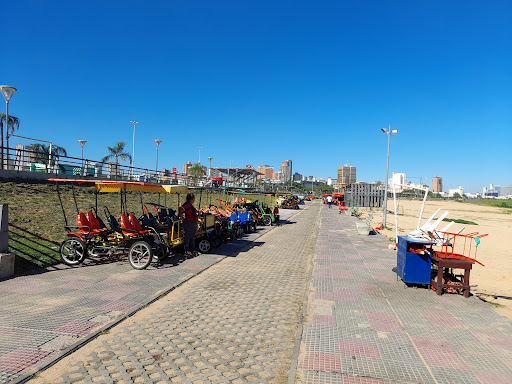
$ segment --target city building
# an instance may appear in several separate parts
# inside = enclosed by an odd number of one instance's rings
[[[281,171],[277,172],[274,172],[272,178],[273,180],[277,180],[279,183],[282,182],[282,175]]]
[[[357,179],[356,178],[356,168],[357,167],[346,164],[346,165],[339,167],[338,168],[338,183],[346,185],[356,183]]]
[[[405,188],[403,187],[406,183],[406,174],[404,173],[397,173],[393,172],[391,177],[388,181],[388,189],[392,191],[393,187],[397,193],[400,193]]]
[[[449,189],[448,194],[449,197],[453,197],[454,194],[457,193],[462,197],[464,194],[464,189],[460,186],[457,188],[453,189]]]
[[[290,160],[285,160],[284,162],[283,160],[281,167],[280,166],[281,180],[284,182],[290,181],[291,180],[292,170],[292,161]]]
[[[501,197],[512,196],[512,185],[508,185],[504,186],[490,184],[490,188],[489,189],[485,187],[483,189],[483,197]]]
[[[192,166],[192,165],[191,161],[189,161],[183,165],[183,172],[186,176],[189,172],[189,170]]]
[[[263,174],[264,175],[259,175],[258,174],[257,179],[271,179],[273,178],[274,168],[268,165],[262,165],[258,167],[258,172]]]
[[[434,176],[432,183],[432,192],[437,193],[439,193],[443,191],[442,184],[442,178],[436,175],[437,176]]]
[[[299,182],[303,180],[303,176],[300,174],[296,172],[293,175],[292,180],[295,182]]]
[[[336,179],[332,179],[332,177],[328,177],[327,181],[327,185],[332,186],[332,185],[337,183],[337,180]]]

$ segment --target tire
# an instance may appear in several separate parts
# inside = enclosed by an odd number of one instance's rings
[[[253,232],[255,232],[257,228],[257,225],[254,221],[252,224],[252,228]]]
[[[264,216],[263,219],[263,224],[266,226],[271,226],[272,222],[272,220],[270,216]]]
[[[244,231],[242,227],[240,225],[237,229],[236,233],[236,237],[239,238],[243,237],[244,233]]]
[[[82,263],[85,258],[86,254],[86,246],[84,242],[80,239],[75,237],[71,237],[62,242],[60,249],[60,255],[63,262],[68,265],[73,266]]]
[[[215,235],[211,237],[210,240],[212,248],[216,248],[220,246],[222,244],[222,240],[220,236]]]
[[[244,225],[244,231],[246,234],[250,234],[252,231],[252,226],[249,222],[248,224]]]
[[[196,245],[199,252],[206,254],[210,252],[212,248],[212,246],[210,240],[207,238],[203,237],[198,240]]]
[[[153,251],[150,245],[145,241],[137,241],[130,247],[129,254],[129,261],[131,266],[135,269],[140,270],[144,269],[148,267],[152,260],[153,255]]]
[[[158,261],[161,261],[165,259],[170,255],[170,251],[166,247],[160,246],[154,254],[154,258]]]

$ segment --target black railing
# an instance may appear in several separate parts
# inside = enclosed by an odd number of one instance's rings
[[[159,171],[146,168],[133,167],[113,162],[106,162],[52,154],[45,152],[34,151],[27,149],[0,147],[3,151],[4,156],[3,165],[3,170],[30,172],[41,172],[51,174],[55,177],[66,177],[73,176],[77,178],[96,179],[107,179],[133,181],[161,183],[162,184],[185,184],[191,177],[184,174],[173,174],[168,171]]]

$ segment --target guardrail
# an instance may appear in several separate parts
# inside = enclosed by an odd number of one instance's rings
[[[27,149],[0,147],[3,148],[4,158],[4,163],[3,170],[23,172],[35,172],[51,174],[52,177],[67,176],[71,175],[77,178],[123,180],[160,183],[165,184],[187,184],[193,177],[183,174],[173,174],[166,170],[159,171],[146,168],[133,167],[113,162],[103,162],[89,159],[85,159],[68,156],[56,155],[45,152],[34,151]]]

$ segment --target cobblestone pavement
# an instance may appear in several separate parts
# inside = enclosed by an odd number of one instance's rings
[[[293,346],[307,282],[319,216],[319,203],[294,215],[287,223],[263,235],[251,248],[235,257],[225,259],[115,327],[40,374],[31,383],[173,383],[242,383],[249,382],[266,383],[287,382]]]
[[[392,270],[396,265],[396,251],[388,250],[388,241],[381,235],[362,236],[357,234],[354,218],[323,207],[316,249],[307,316],[303,328],[299,373],[306,384],[327,383],[368,384],[408,383],[499,384],[512,383],[512,324],[510,320],[496,313],[490,305],[472,297],[465,299],[461,295],[447,294],[438,297],[432,290],[407,288]]]
[[[258,227],[258,231],[234,242],[224,244],[209,254],[186,260],[175,257],[164,261],[161,265],[153,264],[146,270],[138,271],[131,268],[126,258],[118,260],[107,259],[101,263],[91,262],[79,267],[60,266],[61,270],[54,270],[28,276],[23,276],[0,282],[0,368],[0,383],[19,381],[31,374],[41,367],[49,364],[103,330],[122,320],[162,295],[229,256],[241,255],[252,247],[264,245],[259,237],[269,231],[269,227]],[[298,211],[282,210],[281,217],[285,220]],[[212,287],[211,292],[217,292]]]

